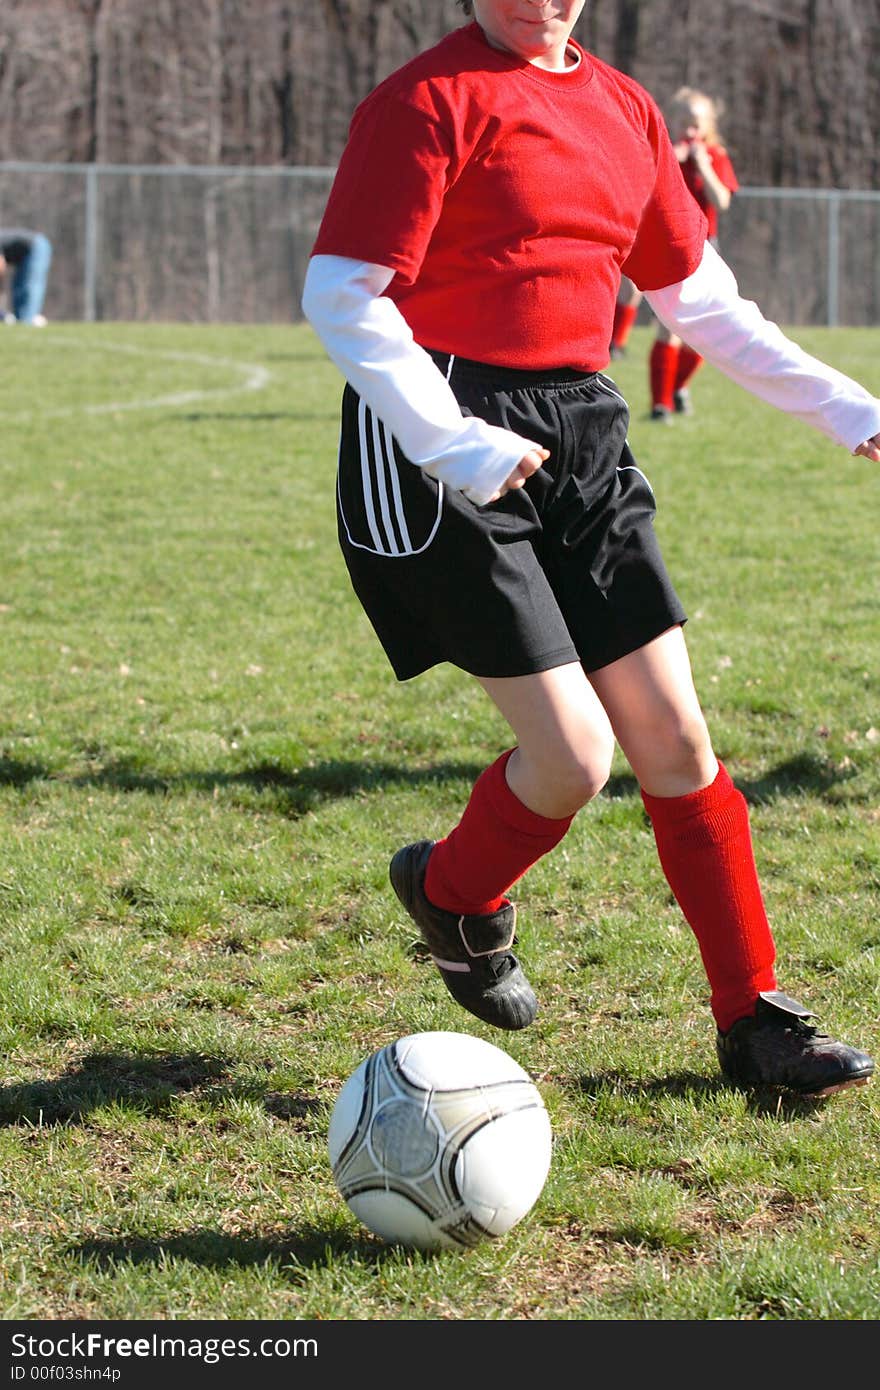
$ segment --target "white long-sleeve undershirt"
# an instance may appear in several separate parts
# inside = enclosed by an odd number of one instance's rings
[[[394,303],[382,294],[395,273],[384,267],[340,257],[319,255],[310,259],[301,306],[333,362],[360,397],[388,427],[408,459],[442,483],[459,490],[478,505],[486,504],[528,451],[536,446],[535,442],[475,417],[464,417],[449,384],[431,356],[414,342],[411,330]]]
[[[754,302],[741,299],[735,275],[708,241],[699,267],[690,277],[672,286],[644,294],[655,314],[669,329],[739,385],[766,402],[808,424],[852,451],[880,431],[880,401],[855,381],[809,354],[787,338],[776,324],[766,319]]]
[[[394,435],[407,458],[444,484],[459,489],[477,505],[485,505],[536,442],[475,417],[464,417],[446,379],[429,354],[416,344],[403,315],[384,293],[395,272],[385,267],[335,256],[318,255],[310,260],[302,300],[303,311],[341,374]],[[880,401],[851,379],[803,351],[765,317],[754,303],[742,299],[733,273],[708,241],[699,268],[683,282],[645,294],[650,306],[668,328],[737,383],[761,399],[816,428],[851,451],[880,431]]]

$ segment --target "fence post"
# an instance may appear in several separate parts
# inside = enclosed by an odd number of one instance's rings
[[[115,165],[88,163],[41,163],[0,159],[0,204],[30,206],[34,196],[29,176],[56,175],[57,187],[40,180],[40,216],[59,245],[51,274],[66,304],[80,303],[83,322],[115,318],[118,297],[113,283],[128,266],[124,249],[126,204],[119,210],[106,192],[116,186],[103,180],[148,175],[222,177],[224,194],[237,179],[247,191],[258,180],[283,178],[293,189],[286,213],[278,206],[266,226],[262,265],[254,265],[250,281],[261,293],[219,275],[216,260],[209,267],[209,293],[226,295],[222,310],[230,319],[257,322],[278,317],[279,295],[291,292],[296,306],[311,243],[335,169],[329,166],[249,166]],[[857,251],[868,258],[880,232],[880,189],[741,186],[735,200],[744,202],[743,216],[735,214],[725,235],[731,238],[734,266],[738,246],[744,249],[742,272],[756,282],[750,290],[772,316],[779,317],[776,301],[792,308],[791,323],[822,323],[822,238],[825,242],[825,324],[837,328],[848,316],[861,323],[877,323],[880,293],[869,262],[863,302],[855,301],[844,276],[854,272],[845,257],[860,228],[850,223],[850,208],[864,203],[870,220]],[[182,195],[180,221],[158,201],[155,224],[141,229],[156,244],[156,256],[168,258],[168,244],[183,256],[204,256],[204,246],[193,246],[193,230],[184,215]],[[802,247],[801,268],[791,265],[790,202],[807,201],[809,242]],[[145,306],[161,314],[165,300],[173,311],[185,308],[169,273],[163,280],[164,302]],[[253,199],[229,208],[234,228],[251,228],[254,217]],[[146,269],[129,267],[136,296],[144,289]],[[67,197],[69,178],[84,179],[80,200]],[[83,225],[74,238],[65,235],[68,217],[83,218]],[[749,200],[760,200],[756,229],[750,225]],[[186,273],[186,291],[192,292],[194,271]],[[779,268],[775,260],[780,241],[785,253]],[[804,295],[805,277],[809,279],[810,294]],[[263,283],[274,286],[263,295]],[[821,204],[827,207],[822,226]],[[25,176],[19,188],[13,180]]]
[[[92,323],[96,316],[97,233],[97,167],[92,163],[86,170],[85,209],[84,297],[84,320]]]
[[[838,326],[839,318],[840,235],[840,196],[833,192],[828,199],[828,259],[827,310],[828,326],[834,327]]]

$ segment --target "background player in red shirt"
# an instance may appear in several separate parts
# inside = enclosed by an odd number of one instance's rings
[[[657,317],[744,387],[819,429],[852,452],[880,463],[880,399],[804,352],[739,295],[734,278],[707,238],[707,221],[686,185],[662,115],[645,89],[584,51],[571,36],[585,0],[459,0],[474,19],[388,77],[356,110],[307,273],[302,308],[344,377],[337,489],[338,537],[355,591],[401,681],[445,660],[475,677],[511,727],[516,742],[478,777],[459,822],[443,838],[406,843],[391,858],[391,885],[419,929],[450,994],[477,1018],[503,1029],[519,1029],[534,1019],[538,1003],[514,951],[515,911],[507,890],[562,840],[575,814],[599,792],[609,776],[616,739],[638,779],[664,874],[696,938],[709,980],[720,1067],[732,1083],[774,1085],[812,1096],[866,1081],[875,1067],[866,1053],[816,1032],[809,1011],[776,988],[775,947],[757,879],[746,801],[716,757],[693,684],[682,628],[685,618],[656,543],[653,494],[627,443],[628,407],[604,369],[621,273],[645,292]]]
[[[683,86],[674,94],[667,116],[667,123],[686,183],[707,218],[708,237],[717,245],[719,213],[726,211],[739,185],[732,163],[718,131],[719,104],[704,92]],[[688,385],[704,359],[661,323],[649,359],[649,377],[653,420],[668,421],[674,412],[690,414],[693,408]],[[624,278],[618,298],[611,340],[611,359],[622,356],[643,295],[632,281]]]
[[[708,237],[717,245],[719,213],[726,211],[739,185],[729,155],[721,142],[717,127],[718,106],[703,92],[684,87],[675,94],[668,117],[668,125],[686,183],[707,218]],[[668,420],[671,412],[690,413],[693,408],[688,385],[704,359],[661,323],[649,359],[649,373],[653,419]]]

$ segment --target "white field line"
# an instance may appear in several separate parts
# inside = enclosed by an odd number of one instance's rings
[[[41,418],[77,414],[113,414],[124,411],[150,410],[184,405],[237,393],[264,390],[271,380],[271,371],[263,365],[203,354],[138,347],[132,345],[101,343],[72,336],[42,333],[40,343],[77,348],[82,351],[103,351],[115,355],[120,353],[231,369],[242,377],[240,383],[214,388],[186,391],[148,398],[114,401],[97,404],[81,403],[65,407],[39,406]],[[30,419],[34,412],[4,412],[5,419]]]

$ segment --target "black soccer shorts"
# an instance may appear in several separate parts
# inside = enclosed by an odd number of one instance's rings
[[[482,508],[430,477],[405,457],[390,432],[348,385],[343,395],[337,497],[339,539],[351,581],[399,680],[406,680],[445,660],[478,677],[522,676],[578,660],[589,673],[629,653],[687,618],[665,569],[654,531],[655,495],[627,446],[628,406],[611,380],[599,373],[517,371],[468,361],[434,353],[465,415],[476,415],[547,447],[551,457],[521,488]]]

